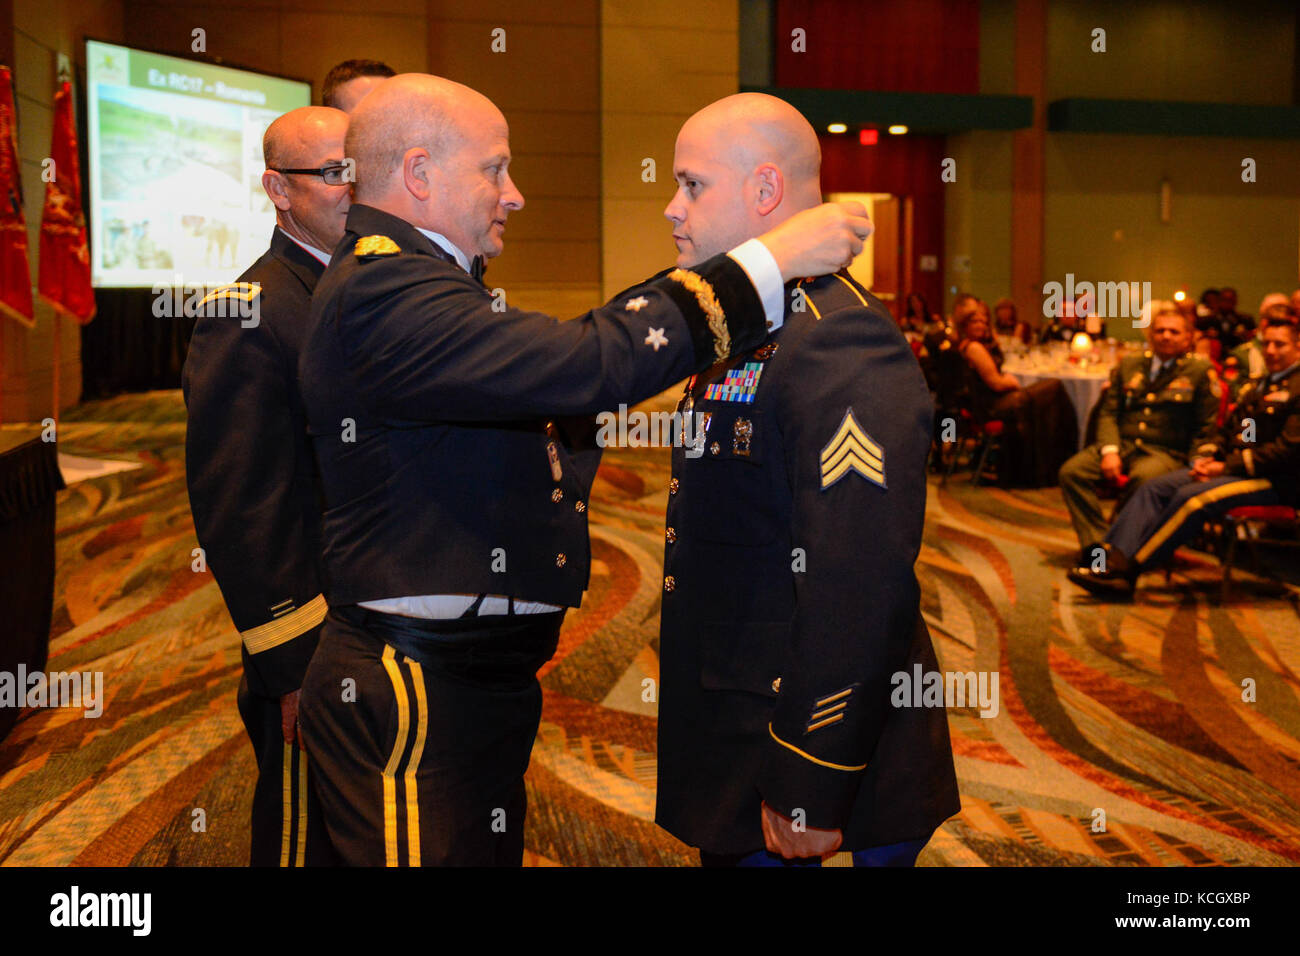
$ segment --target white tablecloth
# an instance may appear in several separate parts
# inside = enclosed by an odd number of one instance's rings
[[[1008,373],[1016,378],[1022,388],[1044,379],[1059,378],[1075,409],[1078,422],[1078,447],[1082,448],[1085,440],[1088,417],[1091,410],[1099,398],[1109,377],[1109,371],[1101,369],[1080,372],[1072,368],[1064,371],[1018,371],[1007,369]]]

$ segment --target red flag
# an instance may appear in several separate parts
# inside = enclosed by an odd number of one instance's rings
[[[0,66],[0,313],[6,314],[30,327],[34,325],[33,299],[28,254],[28,239],[22,202],[20,173],[16,150],[15,119],[10,68]]]
[[[76,135],[73,118],[71,84],[64,80],[55,95],[53,133],[50,157],[53,161],[53,175],[47,183],[41,229],[38,288],[43,298],[72,315],[84,324],[94,316],[95,310],[85,220],[82,207]]]

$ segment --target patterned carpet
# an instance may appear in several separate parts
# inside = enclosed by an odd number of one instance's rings
[[[1149,574],[1133,605],[1099,605],[1064,580],[1073,540],[1057,490],[1011,492],[971,487],[963,475],[943,490],[932,482],[920,573],[926,612],[944,670],[998,671],[1001,706],[992,718],[971,707],[949,711],[964,810],[940,830],[920,857],[922,865],[1293,865],[1300,857],[1300,627],[1295,603],[1244,584],[1225,606],[1214,601],[1217,570],[1210,559],[1186,557],[1169,582]],[[6,865],[232,865],[245,861],[253,760],[234,706],[240,667],[237,640],[211,576],[190,570],[194,537],[184,486],[184,414],[178,392],[159,392],[88,403],[65,417],[59,447],[69,454],[139,462],[142,468],[79,482],[60,495],[55,610],[49,670],[103,670],[107,703],[98,720],[72,710],[29,710],[0,747],[0,862]],[[542,672],[546,704],[529,775],[528,863],[535,865],[693,865],[694,853],[654,826],[655,711],[641,699],[642,678],[657,678],[657,637],[667,457],[662,450],[607,453],[592,499],[593,577],[583,608],[568,615],[556,658]],[[1257,699],[1242,701],[1244,679],[1253,678]]]

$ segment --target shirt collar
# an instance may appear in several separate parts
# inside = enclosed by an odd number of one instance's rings
[[[472,272],[469,258],[452,242],[444,236],[435,232],[418,227],[418,231],[435,243],[445,251],[453,256],[462,269],[468,273]]]
[[[281,227],[277,226],[279,231],[306,251],[327,265],[330,263],[331,255],[296,238]]]

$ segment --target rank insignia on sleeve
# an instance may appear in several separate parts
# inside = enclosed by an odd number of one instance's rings
[[[628,301],[625,306],[625,310],[638,312],[649,304],[648,299],[644,296],[639,296]]]
[[[805,730],[805,735],[839,722],[843,720],[852,695],[859,685],[854,684],[835,693],[817,700],[813,703]]]
[[[820,456],[821,487],[824,491],[853,470],[867,480],[883,488],[887,487],[883,462],[884,450],[858,425],[850,406],[834,436],[822,450]]]
[[[222,299],[235,299],[246,302],[250,302],[260,294],[261,284],[257,282],[252,283],[236,282],[219,287],[208,293],[199,303],[200,308],[211,302],[215,302]]]
[[[664,333],[664,328],[651,328],[643,344],[652,346],[656,353],[661,346],[668,346],[668,340]]]
[[[392,256],[398,254],[402,251],[395,241],[384,235],[370,235],[359,239],[354,248],[354,254],[359,258]]]

